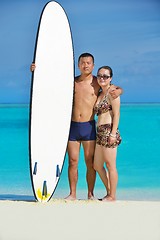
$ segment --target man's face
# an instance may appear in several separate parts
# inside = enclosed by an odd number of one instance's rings
[[[94,65],[92,57],[81,57],[79,62],[78,65],[79,68],[81,73],[84,74],[89,75],[87,74],[91,74],[94,68]]]

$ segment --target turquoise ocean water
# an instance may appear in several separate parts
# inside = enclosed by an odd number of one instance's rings
[[[117,190],[117,199],[130,200],[160,200],[160,155],[159,144],[160,130],[160,104],[121,104],[121,116],[119,128],[123,139],[122,144],[118,147],[117,163],[117,167],[119,175],[119,180]],[[29,105],[4,105],[0,105],[0,199],[30,200],[34,200],[30,178],[29,161]],[[77,195],[79,199],[87,199],[87,189],[85,177],[86,171],[83,154],[83,150],[81,148],[79,164],[79,176],[77,190]],[[58,186],[53,197],[58,198],[63,198],[68,195],[69,189],[67,173],[68,161],[68,155],[66,157],[62,173]],[[95,189],[95,196],[101,198],[105,193],[104,188],[97,174]]]

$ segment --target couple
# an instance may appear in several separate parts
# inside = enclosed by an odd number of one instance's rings
[[[70,194],[64,199],[69,200],[76,200],[76,187],[78,179],[78,162],[81,143],[83,145],[85,161],[87,168],[86,178],[88,187],[88,199],[94,200],[94,192],[93,194],[96,176],[96,171],[98,172],[107,192],[106,196],[101,200],[106,201],[112,201],[116,199],[116,189],[118,178],[116,167],[116,153],[117,147],[121,141],[118,129],[120,103],[119,95],[122,95],[122,89],[111,84],[112,77],[113,73],[111,68],[107,66],[104,66],[98,69],[97,77],[93,76],[92,72],[94,68],[94,58],[92,54],[88,53],[84,53],[79,56],[78,65],[81,75],[75,78],[74,87],[74,97],[72,115],[68,145],[68,150],[69,162],[68,173],[70,190]],[[95,112],[98,116],[97,129],[97,135],[96,132],[96,126],[94,118]],[[30,68],[32,72],[35,68],[35,64],[33,63]],[[108,170],[108,173],[104,167],[104,162]]]
[[[87,168],[86,178],[88,187],[88,199],[94,199],[94,193],[93,193],[97,171],[106,189],[107,195],[101,200],[106,201],[112,201],[116,199],[116,189],[118,178],[116,167],[116,155],[117,147],[121,141],[120,135],[118,129],[120,102],[120,96],[122,93],[122,89],[111,84],[112,77],[113,73],[111,68],[107,66],[104,66],[98,69],[97,77],[93,76],[92,72],[94,68],[94,58],[92,54],[88,53],[84,53],[79,56],[78,65],[81,75],[75,78],[74,89],[74,96],[72,118],[69,137],[68,146],[69,165],[68,170],[70,193],[65,199],[70,200],[76,200],[76,187],[78,179],[78,165],[80,146],[83,144],[85,161]],[[94,113],[98,115],[97,130],[97,138],[96,135],[96,129],[94,117]],[[108,170],[108,173],[104,167],[104,162]]]

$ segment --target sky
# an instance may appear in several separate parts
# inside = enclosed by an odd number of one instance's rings
[[[77,65],[77,59],[80,54],[84,52],[89,52],[93,54],[95,58],[95,67],[93,73],[96,74],[98,68],[103,65],[109,65],[113,70],[114,75],[112,82],[117,85],[123,88],[124,92],[120,99],[124,103],[133,102],[137,103],[142,102],[147,103],[160,102],[160,0],[83,0],[79,1],[71,0],[59,0],[58,3],[61,4],[67,13],[71,28],[73,40],[75,64],[75,75],[80,74]],[[48,1],[44,0],[1,0],[0,3],[0,104],[7,103],[29,103],[30,99],[31,75],[29,68],[33,58],[37,30],[41,12]]]

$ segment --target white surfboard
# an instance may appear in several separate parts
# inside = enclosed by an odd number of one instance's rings
[[[53,1],[48,3],[47,3],[42,12],[39,25],[36,42],[34,57],[36,68],[32,76],[31,98],[30,109],[30,166],[33,191],[36,199],[41,202],[45,202],[49,201],[53,194],[57,185],[61,173],[66,151],[70,125],[72,108],[73,96],[74,72],[74,64],[72,40],[70,26],[64,10],[57,2]]]

